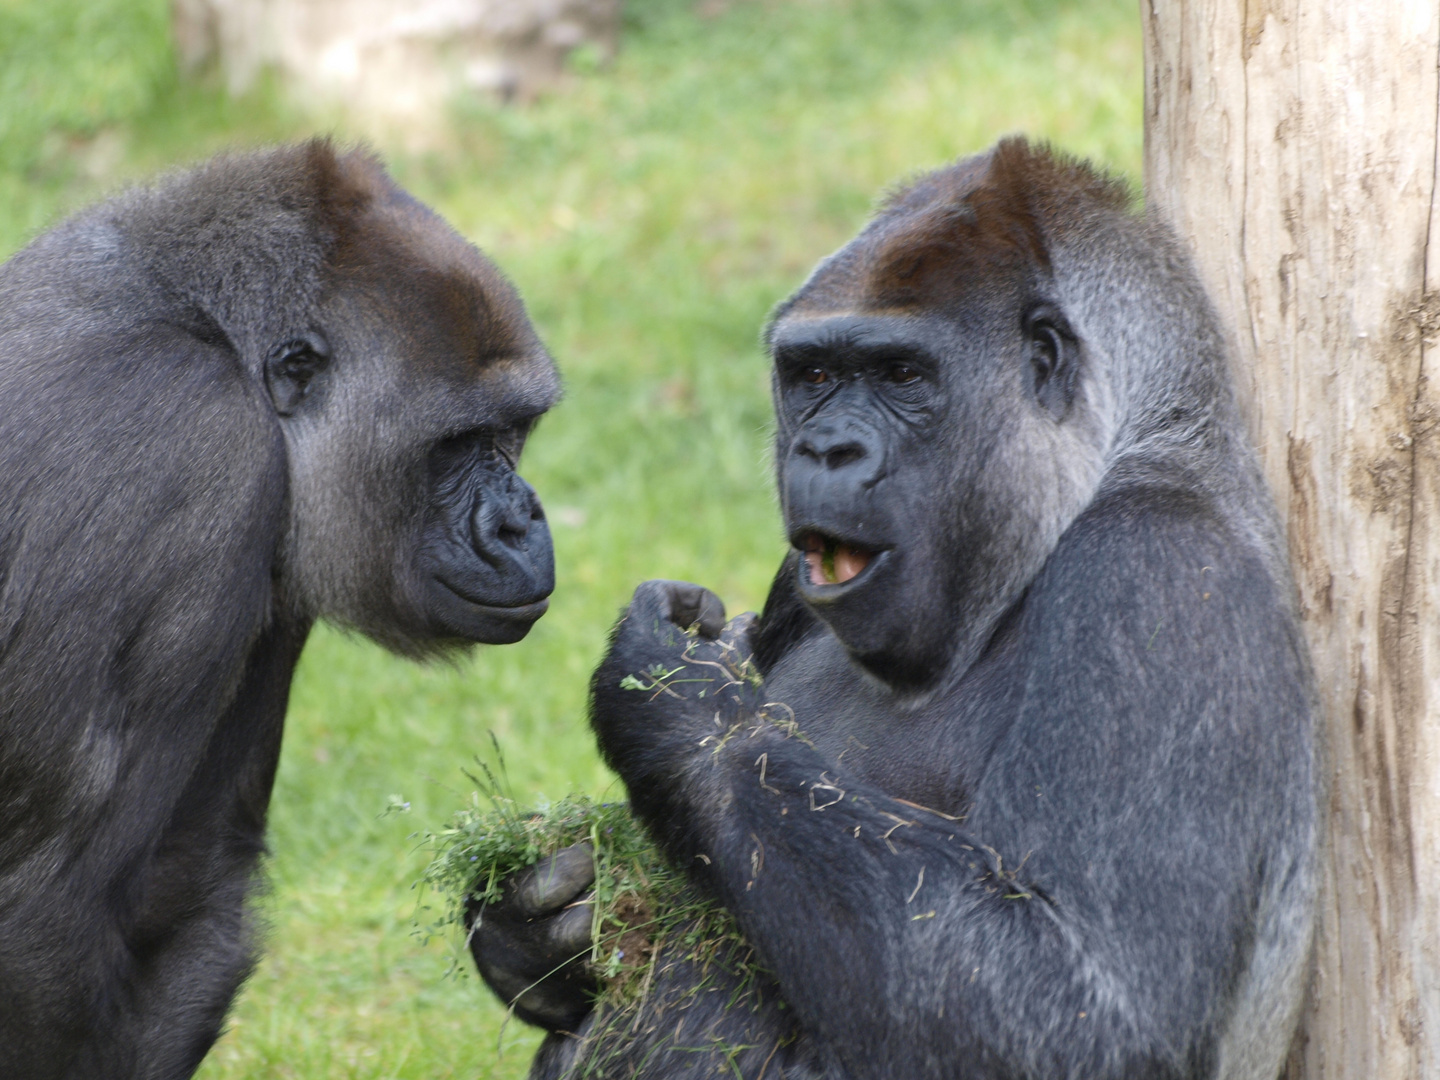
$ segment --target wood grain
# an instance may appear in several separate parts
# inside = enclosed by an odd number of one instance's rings
[[[1440,331],[1440,226],[1436,203],[1440,4],[1410,0],[1141,0],[1146,40],[1146,196],[1190,242],[1234,344],[1238,379],[1265,469],[1284,520],[1325,709],[1329,752],[1330,850],[1310,1002],[1288,1074],[1308,1080],[1407,1080],[1440,1076],[1440,669],[1440,399],[1432,380]]]

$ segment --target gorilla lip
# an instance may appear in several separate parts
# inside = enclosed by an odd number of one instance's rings
[[[468,601],[476,610],[482,613],[503,618],[516,619],[536,620],[548,610],[549,598],[527,604],[508,606],[501,606],[482,604],[472,601]]]
[[[439,575],[435,575],[434,580],[473,611],[482,615],[509,620],[537,620],[548,610],[549,598],[545,597],[533,602],[509,606],[488,604],[477,601]]]
[[[802,541],[804,558],[808,568],[810,584],[816,586],[845,584],[860,575],[870,563],[876,552],[811,531],[805,535]]]

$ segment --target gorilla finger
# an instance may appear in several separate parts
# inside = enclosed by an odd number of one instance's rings
[[[512,894],[514,906],[524,917],[533,918],[549,914],[569,903],[592,885],[594,880],[594,853],[589,843],[580,843],[560,850],[536,863],[532,868],[517,876]]]
[[[745,612],[730,620],[725,626],[720,635],[721,642],[733,646],[743,654],[748,655],[753,652],[752,634],[758,622],[758,615],[754,612]]]
[[[668,622],[685,629],[698,625],[704,636],[714,639],[723,627],[725,619],[724,605],[714,593],[694,583],[661,579],[645,581],[635,589],[627,617],[640,620],[642,625],[651,620]]]
[[[627,611],[626,618],[649,630],[651,623],[672,621],[674,608],[674,590],[685,587],[688,583],[653,578],[642,583],[636,587]]]
[[[715,593],[701,586],[683,582],[670,583],[669,619],[677,625],[687,629],[696,625],[704,638],[713,639],[719,635],[725,624],[725,611],[723,603]]]
[[[573,957],[590,950],[593,942],[593,894],[574,903],[546,921],[547,938],[553,955]]]
[[[702,589],[698,613],[694,621],[703,636],[712,640],[718,638],[726,626],[726,612],[723,602],[715,593],[707,589]]]

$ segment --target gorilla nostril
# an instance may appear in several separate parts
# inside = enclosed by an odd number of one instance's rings
[[[839,469],[862,459],[867,455],[864,448],[857,444],[852,443],[826,452],[823,459],[827,469]]]
[[[512,502],[505,506],[497,508],[498,512],[491,518],[494,542],[513,548],[523,547],[531,527],[535,519],[528,501],[522,504]]]
[[[862,442],[852,440],[837,444],[817,443],[807,438],[798,443],[795,448],[796,453],[830,469],[839,469],[866,458],[869,454]]]
[[[479,488],[475,493],[469,521],[471,547],[482,560],[496,568],[508,565],[517,558],[527,558],[531,548],[535,543],[546,544],[544,538],[537,542],[536,535],[544,537],[548,532],[543,504],[528,484],[513,473]]]

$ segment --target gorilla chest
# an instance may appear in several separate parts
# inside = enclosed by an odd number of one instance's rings
[[[906,701],[853,664],[835,638],[825,635],[811,638],[778,661],[767,676],[765,689],[768,700],[792,710],[799,729],[837,769],[880,787],[888,794],[950,813],[960,812],[967,804],[1002,719],[984,696],[948,693],[920,702]]]

